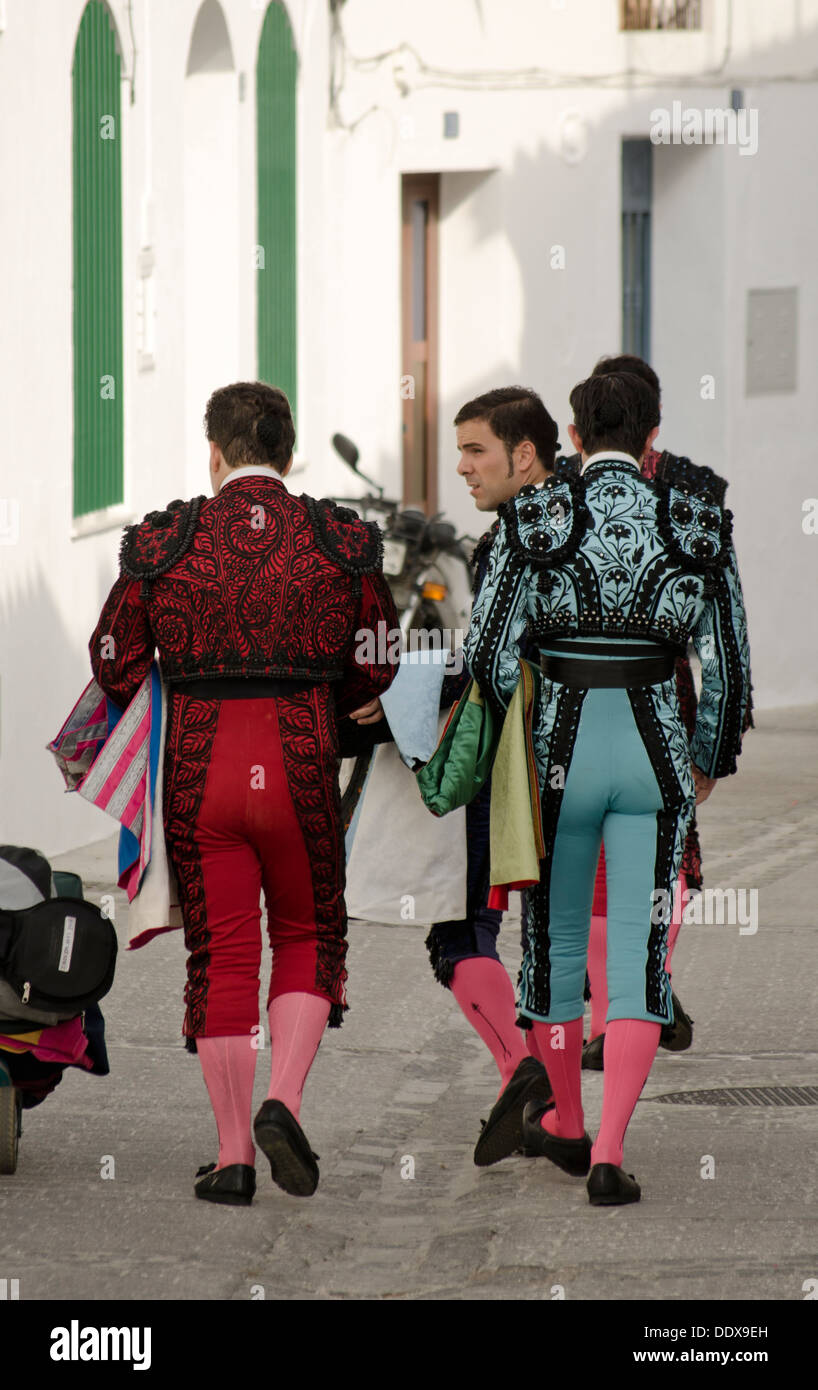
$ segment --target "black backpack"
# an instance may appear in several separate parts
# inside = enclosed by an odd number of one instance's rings
[[[18,847],[0,846],[0,865],[3,888],[0,892],[0,978],[6,981],[22,1004],[36,1010],[48,1010],[72,1017],[105,996],[113,983],[118,942],[113,925],[96,905],[72,896],[49,897],[50,867],[39,853]],[[72,887],[67,881],[65,886],[70,894]]]

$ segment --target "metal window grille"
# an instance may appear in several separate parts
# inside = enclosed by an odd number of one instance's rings
[[[622,350],[650,361],[651,273],[652,145],[647,139],[628,139],[622,141]]]
[[[259,45],[256,70],[257,104],[257,182],[258,200],[257,303],[257,349],[259,378],[286,391],[295,418],[297,401],[296,196],[296,96],[298,65],[289,19],[282,3],[273,0],[266,12]]]
[[[625,30],[699,30],[702,24],[701,15],[701,0],[620,0],[620,29]]]
[[[75,46],[72,73],[73,95],[73,393],[74,401],[73,512],[76,517],[123,501],[123,365],[120,74],[121,63],[113,21],[106,5],[99,0],[89,0],[83,13]]]

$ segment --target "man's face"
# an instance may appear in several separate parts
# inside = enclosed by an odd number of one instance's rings
[[[511,467],[506,446],[493,432],[485,419],[472,419],[456,427],[457,446],[461,456],[456,470],[466,481],[471,496],[478,511],[495,512],[500,504],[514,496],[526,482],[537,481],[541,472],[533,445],[525,440],[513,450]]]

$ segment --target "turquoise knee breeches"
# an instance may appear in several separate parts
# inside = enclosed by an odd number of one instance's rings
[[[543,807],[546,848],[540,883],[525,894],[520,1007],[523,1015],[542,1021],[565,1022],[582,1016],[587,952],[594,881],[601,845],[604,841],[607,870],[608,1021],[624,1018],[672,1022],[670,982],[664,967],[670,911],[687,828],[695,801],[686,735],[680,717],[673,681],[650,687],[578,690],[547,682],[544,694],[549,704],[547,752],[550,761],[543,780]]]

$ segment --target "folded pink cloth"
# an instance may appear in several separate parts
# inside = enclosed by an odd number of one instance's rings
[[[87,1055],[88,1040],[82,1029],[82,1017],[77,1017],[42,1029],[38,1042],[25,1044],[26,1048],[40,1061],[49,1061],[65,1065],[77,1065],[89,1070],[93,1068],[93,1062]],[[0,1035],[0,1044],[7,1043],[14,1045],[19,1043],[19,1039],[12,1035]]]

